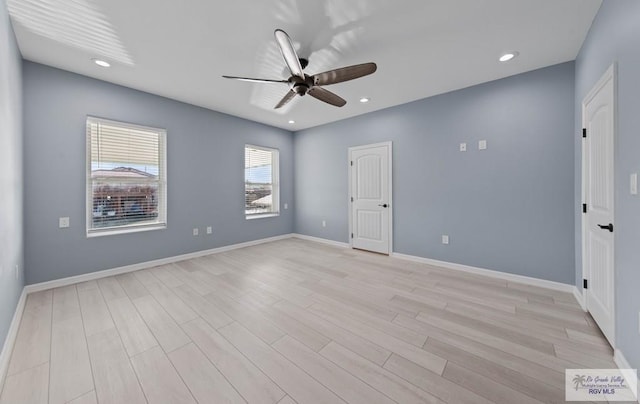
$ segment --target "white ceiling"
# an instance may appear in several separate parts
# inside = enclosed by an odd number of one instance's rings
[[[289,130],[300,130],[535,69],[575,59],[602,0],[194,0],[183,1],[167,0],[7,0],[19,46],[24,58],[30,60]],[[286,84],[258,84],[222,79],[222,74],[286,80],[289,75],[275,42],[273,32],[277,28],[284,29],[291,37],[300,56],[311,60],[304,72],[311,74],[343,66],[376,61],[379,70],[371,76],[326,87],[347,100],[347,105],[341,108],[330,106],[308,96],[298,98],[280,110],[272,109],[288,89]],[[515,50],[521,55],[509,63],[497,62],[501,52]],[[111,61],[112,68],[100,68],[91,62],[92,57]],[[357,102],[363,95],[372,98],[368,104]]]

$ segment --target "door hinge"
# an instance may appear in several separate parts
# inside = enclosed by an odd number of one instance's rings
[[[353,166],[353,161],[350,161],[350,165]]]
[[[584,128],[582,130],[582,137],[585,138],[587,137],[587,130],[588,129]]]
[[[354,235],[352,234],[354,233],[351,233],[351,237],[352,239]]]
[[[583,287],[584,289],[588,289],[588,281],[587,279],[583,279]]]
[[[354,202],[354,198],[352,196],[351,198],[351,202]]]
[[[582,205],[582,211],[583,213],[587,213],[587,204],[585,203],[583,204]]]

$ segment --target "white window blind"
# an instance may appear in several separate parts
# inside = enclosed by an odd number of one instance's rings
[[[274,149],[249,145],[245,145],[245,214],[247,218],[277,215],[279,212],[279,180],[278,175],[279,161],[278,150]]]
[[[166,148],[166,130],[153,128],[89,117],[86,124],[87,136],[87,235],[96,235],[145,230],[166,227],[166,172],[165,168]]]

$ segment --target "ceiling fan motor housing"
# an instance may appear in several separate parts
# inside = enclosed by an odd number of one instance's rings
[[[305,75],[305,79],[295,76],[290,77],[289,81],[292,83],[292,88],[295,93],[303,97],[314,84],[314,80],[310,75]]]

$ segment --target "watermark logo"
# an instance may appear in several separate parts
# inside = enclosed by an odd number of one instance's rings
[[[596,401],[637,402],[638,398],[638,386],[637,369],[565,369],[565,401]]]

